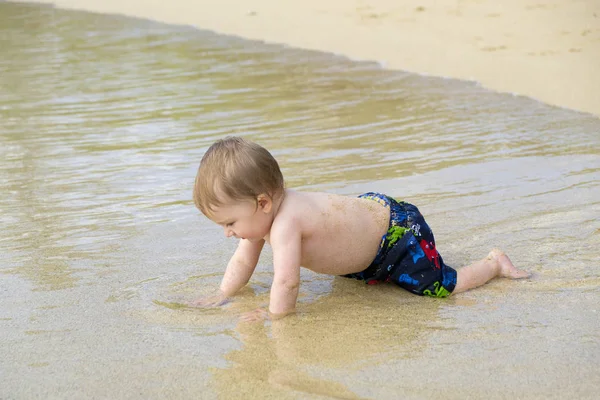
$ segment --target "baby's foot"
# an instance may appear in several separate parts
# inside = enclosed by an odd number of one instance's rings
[[[512,279],[517,279],[526,278],[530,276],[528,272],[521,270],[517,269],[509,258],[504,252],[499,249],[494,249],[488,254],[488,258],[492,258],[498,262],[500,269],[499,276]]]

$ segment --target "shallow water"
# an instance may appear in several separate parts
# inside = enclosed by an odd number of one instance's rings
[[[0,3],[0,222],[1,377],[0,398],[364,398],[594,398],[600,384],[596,361],[600,355],[598,306],[600,298],[600,120],[592,116],[542,104],[526,98],[490,92],[470,83],[384,70],[374,63],[359,63],[328,54],[297,50],[135,19],[59,10],[47,7]],[[239,314],[266,303],[272,274],[267,250],[250,284],[233,303],[215,310],[189,309],[182,304],[215,288],[235,244],[195,211],[190,194],[198,161],[211,142],[227,134],[243,135],[266,145],[280,161],[289,187],[353,195],[373,189],[419,204],[435,233],[439,248],[446,262],[457,267],[484,256],[493,246],[504,248],[518,265],[533,272],[533,279],[517,282],[498,280],[482,288],[444,300],[418,298],[389,286],[368,287],[358,282],[303,272],[298,315],[270,324],[238,323]]]

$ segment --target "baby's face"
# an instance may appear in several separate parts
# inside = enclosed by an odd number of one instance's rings
[[[256,202],[249,200],[247,201],[235,201],[227,202],[223,205],[213,208],[213,212],[210,219],[214,222],[222,226],[226,237],[234,237],[242,239],[247,239],[251,241],[257,241],[262,239],[269,234],[270,229],[273,219],[271,214],[270,216],[271,207],[265,207],[264,202],[258,200],[258,207]]]

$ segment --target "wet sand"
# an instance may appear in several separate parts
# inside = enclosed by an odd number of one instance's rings
[[[0,64],[0,149],[0,218],[5,228],[0,234],[0,343],[1,399],[60,398],[266,398],[289,399],[340,398],[398,399],[447,398],[596,399],[600,381],[594,366],[600,356],[600,256],[599,187],[600,118],[554,107],[527,98],[495,93],[465,82],[418,76],[323,53],[290,49],[137,19],[0,2],[0,36],[7,38]],[[518,266],[535,274],[531,280],[497,280],[481,288],[442,300],[421,298],[388,286],[370,287],[355,281],[303,271],[297,316],[255,325],[240,323],[240,314],[267,305],[272,276],[272,258],[268,247],[249,285],[230,303],[219,309],[186,308],[186,303],[215,289],[236,244],[194,209],[190,194],[198,160],[214,139],[230,133],[243,134],[269,148],[280,161],[289,187],[351,195],[376,190],[419,204],[434,232],[445,262],[456,268],[478,259],[497,246],[507,251]]]
[[[508,0],[504,2],[467,0],[461,1],[408,0],[400,3],[391,0],[347,1],[343,0],[323,1],[282,2],[273,0],[208,0],[201,2],[186,0],[159,1],[155,0],[41,0],[42,3],[53,3],[60,7],[129,15],[170,23],[190,25],[223,33],[299,47],[343,54],[355,59],[380,61],[386,67],[424,74],[478,81],[486,88],[533,97],[547,103],[600,115],[600,5],[599,1],[570,1]]]

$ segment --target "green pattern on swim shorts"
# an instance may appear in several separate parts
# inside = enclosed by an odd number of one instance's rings
[[[423,294],[426,295],[433,297],[448,297],[451,293],[441,285],[439,281],[435,281],[437,282],[434,282],[434,293],[433,293],[428,289],[423,291]]]
[[[389,240],[388,244],[388,248],[389,248],[395,244],[399,239],[403,237],[406,232],[411,230],[407,228],[399,226],[393,226],[389,228],[387,235],[387,239]]]

